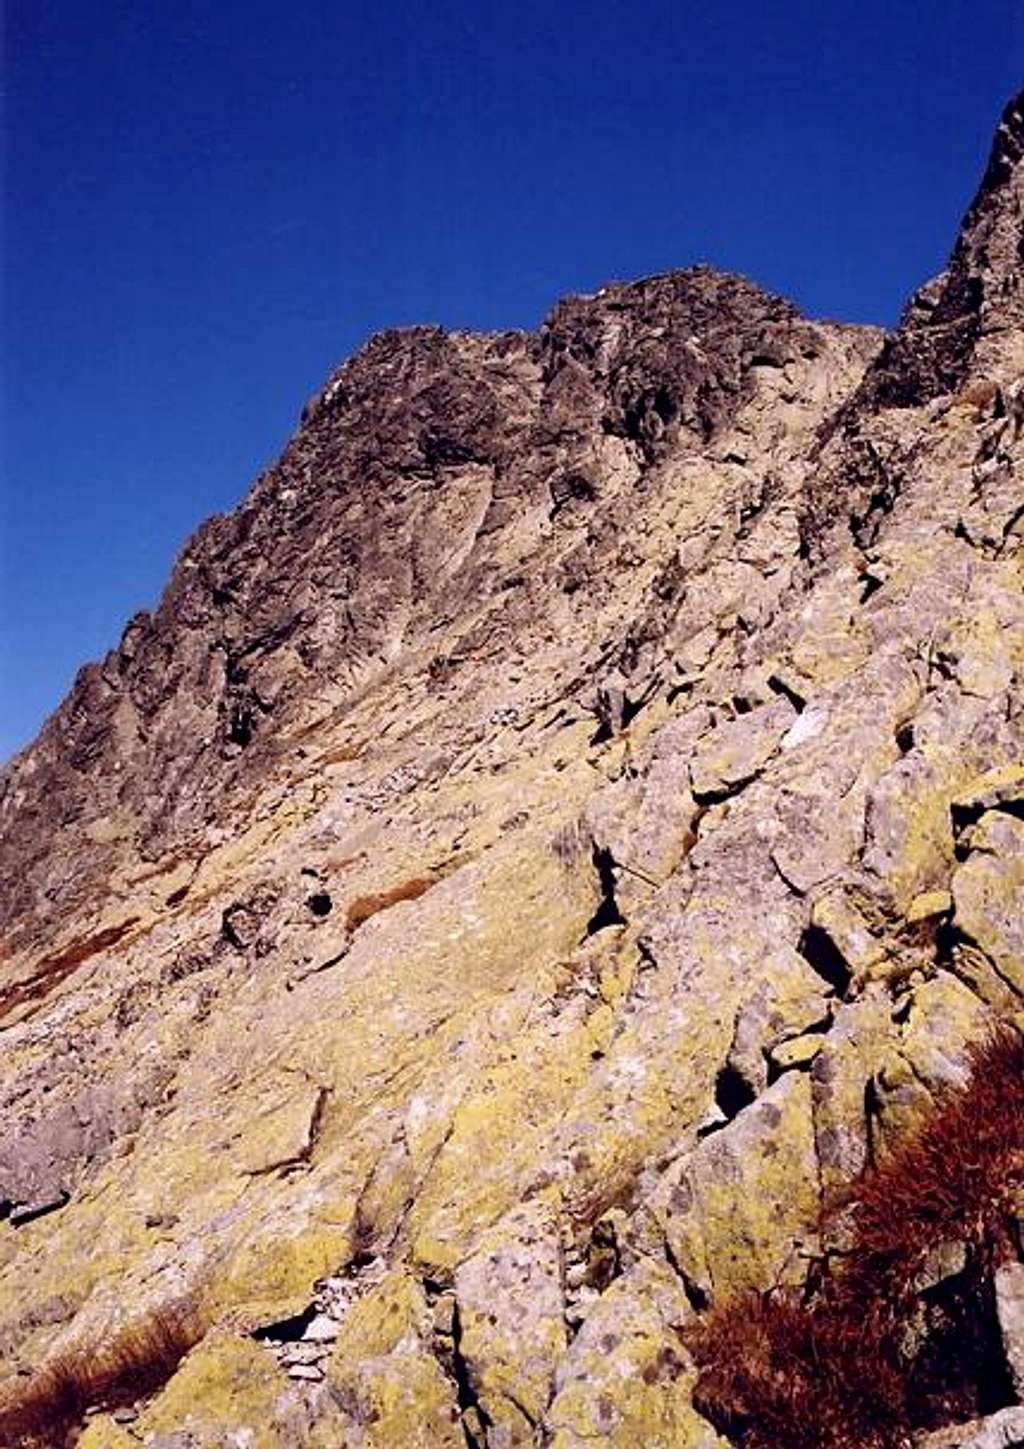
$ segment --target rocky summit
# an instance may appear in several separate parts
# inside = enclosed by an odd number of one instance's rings
[[[974,1045],[1024,1007],[1024,98],[1008,105],[946,271],[913,296],[895,332],[815,321],[742,278],[696,267],[561,301],[538,332],[483,335],[423,327],[377,335],[306,404],[295,438],[234,512],[205,522],[183,551],[156,611],[135,616],[106,660],[86,666],[40,736],[0,774],[0,1111],[0,1442],[116,1449],[450,1448],[722,1449],[743,1435],[705,1415],[687,1335],[736,1296],[803,1285],[843,1243],[821,1214],[969,1078]],[[941,1445],[1023,1443],[1024,1270],[1004,1264],[999,1312],[1010,1368],[967,1429],[922,1422]]]

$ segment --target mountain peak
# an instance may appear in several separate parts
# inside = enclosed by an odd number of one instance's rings
[[[997,128],[982,181],[964,217],[947,269],[912,296],[897,330],[866,377],[856,403],[879,407],[920,405],[943,394],[954,392],[973,377],[983,378],[987,370],[1023,360],[1019,333],[1024,314],[1024,91],[1007,103]]]
[[[816,322],[740,277],[695,267],[561,301],[537,331],[479,335],[427,326],[378,334],[327,380],[285,451],[236,509],[198,529],[154,613],[136,615],[107,659],[86,667],[38,739],[0,775],[0,1121],[0,1442],[48,1449],[81,1428],[83,1449],[179,1443],[382,1449],[556,1449],[893,1443],[1024,1396],[1009,1215],[1024,1186],[1021,1093],[1003,1096],[1000,1072],[1020,1074],[1020,1037],[989,1035],[1024,995],[1024,708],[1021,106],[1010,107],[946,273],[917,295],[896,333]],[[699,1322],[719,1323],[711,1384],[690,1356]],[[936,1103],[946,1113],[928,1154],[898,1146]],[[887,1191],[897,1195],[901,1258],[878,1247]],[[756,1340],[773,1302],[790,1328],[780,1357]],[[754,1422],[746,1389],[758,1362],[776,1415]],[[998,1376],[999,1316],[1011,1371]]]
[[[986,201],[1011,183],[1024,159],[1024,89],[1007,102],[994,135],[988,163],[976,197],[968,214],[966,225],[970,227],[973,214],[982,208]]]

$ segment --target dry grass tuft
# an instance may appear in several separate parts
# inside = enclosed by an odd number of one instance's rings
[[[156,1391],[171,1377],[187,1353],[200,1341],[205,1330],[193,1307],[187,1301],[157,1310],[128,1324],[113,1341],[88,1354],[80,1352],[61,1354],[44,1363],[32,1376],[0,1397],[0,1445],[17,1445],[24,1449],[63,1449],[74,1442],[86,1409],[96,1406],[111,1409],[127,1405]]]
[[[1014,1251],[1013,1222],[1024,1192],[1024,1037],[1006,1025],[972,1050],[969,1084],[941,1095],[935,1109],[884,1162],[858,1180],[829,1216],[848,1225],[850,1248],[832,1269],[825,1265],[803,1294],[788,1289],[722,1303],[688,1336],[700,1372],[695,1398],[699,1408],[742,1449],[889,1449],[907,1443],[910,1431],[962,1420],[997,1407],[1006,1390],[992,1297],[992,1269]],[[935,1288],[931,1307],[919,1284],[930,1251],[945,1243],[966,1244],[965,1271]],[[930,1314],[928,1335],[919,1337],[922,1313]]]
[[[348,926],[351,930],[355,930],[373,916],[401,902],[418,899],[436,884],[436,878],[432,876],[413,877],[412,879],[379,893],[369,894],[355,898],[348,907],[346,918]]]

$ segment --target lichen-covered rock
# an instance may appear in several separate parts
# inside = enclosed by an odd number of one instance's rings
[[[475,1251],[456,1269],[455,1282],[460,1353],[470,1385],[486,1424],[488,1449],[508,1449],[533,1442],[533,1431],[551,1397],[555,1368],[567,1345],[560,1234],[555,1210],[540,1198],[510,1212],[482,1237]]]
[[[654,759],[639,779],[623,775],[594,797],[587,810],[587,822],[598,848],[609,852],[618,866],[649,884],[660,884],[671,876],[696,838],[696,827],[702,810],[691,793],[689,760],[684,746],[666,757]]]
[[[1024,1263],[1010,1262],[999,1267],[994,1275],[996,1307],[1005,1360],[1018,1401],[1024,1402]]]
[[[698,802],[706,802],[727,796],[753,779],[776,750],[796,716],[792,706],[787,699],[777,699],[718,727],[700,742],[690,766],[693,795]]]
[[[757,1095],[767,1087],[769,1068],[773,1061],[780,1069],[787,1056],[787,1048],[811,1028],[823,1028],[830,1020],[830,1005],[822,978],[815,973],[804,956],[792,947],[781,947],[770,955],[762,980],[740,1008],[726,1065],[746,1086],[751,1095]],[[807,1060],[807,1051],[800,1060]]]
[[[820,1201],[809,1079],[804,1073],[791,1071],[725,1127],[703,1140],[659,1192],[651,1207],[662,1224],[668,1253],[688,1281],[708,1298],[724,1296],[774,1280],[798,1281],[804,1270],[803,1256],[812,1242]]]
[[[344,1317],[327,1365],[326,1376],[331,1401],[337,1408],[340,1425],[336,1442],[322,1424],[317,1426],[323,1437],[310,1440],[324,1449],[334,1441],[349,1449],[381,1449],[402,1443],[422,1449],[454,1449],[464,1443],[454,1379],[444,1372],[432,1346],[432,1319],[422,1287],[409,1275],[393,1271],[350,1308]]]
[[[875,1068],[870,1086],[873,1114],[873,1146],[876,1153],[897,1142],[927,1114],[944,1088],[964,1086],[970,1073],[966,1047],[982,1038],[994,1019],[990,1011],[967,986],[947,971],[938,971],[933,979],[914,984],[896,1009],[896,1029]]]
[[[1024,1441],[1024,1406],[1009,1406],[984,1418],[919,1436],[915,1441],[915,1449],[1014,1449]]]
[[[1000,978],[1019,996],[1024,996],[1024,821],[997,808],[986,812],[971,830],[967,844],[970,854],[953,876],[954,920],[957,928],[982,951]]]
[[[840,1008],[811,1069],[811,1091],[816,1155],[824,1203],[830,1204],[841,1189],[868,1165],[872,1153],[873,1111],[873,1081],[886,1055],[892,1027],[891,1006],[883,990],[876,988],[859,999]]]
[[[841,965],[840,969],[860,985],[878,970],[886,956],[886,948],[850,895],[842,889],[832,889],[815,899],[811,915],[811,925],[828,943]]]
[[[0,778],[4,950],[0,958],[0,1443],[57,1363],[90,1364],[142,1317],[187,1303],[205,1336],[129,1426],[92,1414],[85,1441],[335,1447],[529,1444],[717,1445],[691,1404],[693,1373],[677,1331],[708,1300],[801,1280],[826,1206],[967,1069],[966,1047],[1024,996],[1022,780],[1024,363],[1019,260],[1024,111],[1011,105],[946,276],[914,299],[897,333],[811,322],[749,283],[699,267],[567,300],[538,332],[478,336],[420,327],[375,338],[327,382],[282,457],[234,512],[205,525],[184,551],[157,611],[132,620],[117,650],[82,672],[58,713]]]
[[[78,1440],[78,1449],[137,1449],[139,1440],[107,1414],[101,1414],[90,1420]]]
[[[690,1394],[695,1375],[679,1336],[693,1314],[679,1280],[667,1266],[643,1260],[608,1288],[591,1310],[558,1369],[555,1395],[544,1419],[545,1440],[555,1449],[580,1449],[597,1441],[621,1449],[641,1444],[654,1449],[724,1449],[725,1443],[693,1409]]]
[[[185,1359],[169,1386],[130,1426],[135,1441],[151,1444],[174,1443],[173,1435],[182,1434],[190,1449],[222,1449],[225,1444],[245,1442],[255,1449],[284,1449],[290,1439],[283,1418],[287,1380],[267,1350],[253,1341],[226,1335],[211,1336]]]

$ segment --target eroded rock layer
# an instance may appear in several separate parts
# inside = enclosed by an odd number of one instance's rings
[[[966,1046],[1024,995],[1024,386],[1021,101],[1006,110],[987,171],[945,274],[915,297],[897,333],[812,322],[749,283],[702,267],[562,302],[538,333],[480,336],[423,328],[377,336],[308,404],[293,442],[235,512],[205,524],[183,552],[157,612],[132,619],[117,651],[81,672],[68,699],[0,781],[6,949],[0,965],[0,1419],[68,1363],[109,1363],[111,1384],[154,1323],[189,1321],[191,1349],[156,1396],[84,1429],[90,1449],[195,1446],[724,1445],[690,1400],[694,1374],[679,1329],[729,1292],[800,1279],[818,1253],[820,1206],[882,1152],[941,1085],[963,1078]]]

